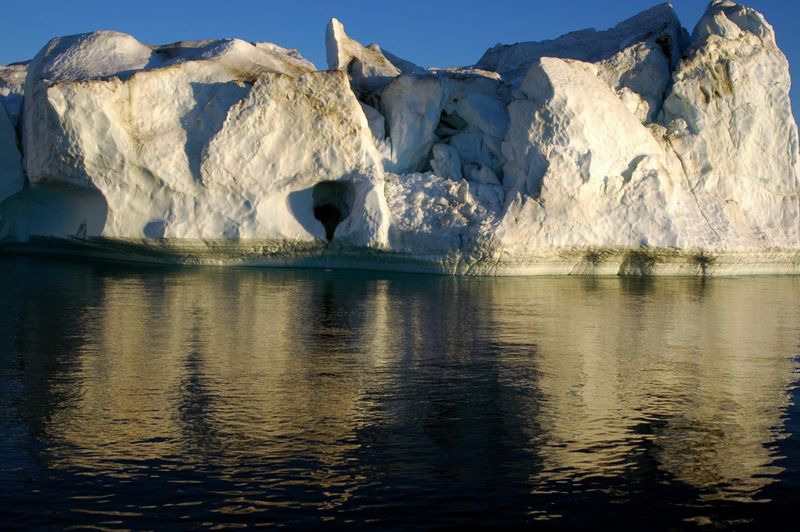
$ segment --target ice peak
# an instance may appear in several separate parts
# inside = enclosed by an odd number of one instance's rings
[[[422,71],[423,69],[384,50],[376,44],[365,46],[348,36],[342,23],[337,18],[332,18],[329,22],[326,29],[326,55],[329,69],[346,71],[350,74],[356,87],[365,90],[374,90],[385,85],[391,79],[401,74]]]
[[[692,46],[697,47],[714,35],[727,40],[738,40],[749,33],[759,39],[762,45],[769,48],[777,48],[774,32],[773,28],[760,13],[753,9],[729,0],[711,0],[704,14],[696,26],[692,35]]]

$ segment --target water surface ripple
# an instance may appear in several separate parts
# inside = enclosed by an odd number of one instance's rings
[[[140,268],[5,256],[0,261],[0,512],[4,527],[194,528],[248,525],[284,525],[298,528],[378,526],[382,528],[535,525],[547,528],[734,527],[778,525],[797,515],[800,465],[798,391],[800,278],[685,279],[469,278],[316,271]]]

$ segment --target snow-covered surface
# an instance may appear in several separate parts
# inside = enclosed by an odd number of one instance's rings
[[[708,247],[714,240],[688,190],[680,183],[680,166],[670,163],[664,148],[655,138],[652,130],[642,125],[598,76],[594,65],[573,60],[542,58],[530,68],[521,86],[527,98],[510,103],[511,124],[502,147],[506,159],[504,184],[510,201],[497,234],[502,247],[531,251],[551,247],[594,246],[635,248],[643,245],[665,247]]]
[[[787,60],[777,47],[773,31],[761,15],[751,9],[725,1],[715,4],[697,24],[690,49],[674,74],[674,83],[664,102],[664,122],[669,129],[669,149],[680,159],[687,186],[694,191],[710,226],[720,242],[737,246],[797,246],[800,239],[800,184],[798,177],[798,137],[789,97],[790,80]]]
[[[28,64],[0,67],[0,238],[6,249],[36,249],[139,260],[198,263],[350,267],[471,274],[690,274],[800,273],[800,192],[797,130],[790,107],[788,63],[776,45],[773,30],[758,12],[731,2],[714,0],[690,37],[668,4],[658,5],[606,31],[583,30],[549,41],[494,46],[473,66],[424,70],[373,45],[364,46],[347,35],[342,24],[333,18],[325,31],[329,71],[318,71],[294,50],[233,39],[148,46],[128,35],[106,31],[54,39]]]

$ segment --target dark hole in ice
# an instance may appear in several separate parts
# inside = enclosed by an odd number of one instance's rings
[[[451,113],[447,113],[443,111],[434,133],[442,142],[446,141],[459,132],[462,131],[468,127],[468,123],[455,112]]]
[[[326,239],[329,241],[333,240],[336,229],[340,223],[349,216],[355,193],[352,183],[343,181],[324,181],[314,186],[312,192],[314,217],[322,224],[325,229]]]
[[[671,37],[667,35],[657,38],[655,42],[659,45],[663,54],[670,63],[672,59],[673,46]]]
[[[329,241],[333,239],[336,227],[338,226],[342,219],[340,210],[332,205],[327,204],[314,208],[314,217],[321,222],[325,228],[326,234],[326,239]]]

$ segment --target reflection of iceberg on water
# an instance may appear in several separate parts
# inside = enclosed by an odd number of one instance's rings
[[[638,289],[626,294],[617,281],[589,281],[590,292],[567,282],[553,287],[553,279],[542,285],[535,302],[527,300],[529,292],[514,289],[498,290],[492,295],[513,311],[494,315],[497,331],[523,331],[536,341],[537,351],[530,361],[537,375],[536,400],[527,411],[533,426],[545,431],[546,437],[536,436],[544,466],[532,479],[534,483],[559,481],[579,482],[595,477],[624,478],[637,469],[657,467],[670,478],[701,490],[705,497],[749,500],[783,470],[777,466],[776,442],[786,436],[783,421],[798,364],[791,354],[798,351],[794,313],[785,309],[798,307],[791,294],[795,284],[778,300],[772,290],[762,290],[758,281],[722,281],[706,284],[664,280],[646,287],[651,297],[638,297]]]
[[[536,279],[458,280],[436,277],[359,280],[295,278],[284,272],[189,270],[170,273],[154,287],[145,278],[85,277],[102,296],[62,325],[72,331],[71,356],[59,371],[79,385],[64,388],[61,378],[45,379],[42,386],[24,385],[30,404],[51,404],[36,423],[50,440],[62,442],[50,458],[59,466],[91,468],[99,456],[104,467],[173,455],[195,447],[209,453],[223,444],[227,452],[259,459],[259,452],[295,453],[331,468],[317,480],[335,484],[345,491],[358,488],[360,480],[343,481],[335,464],[370,458],[370,434],[421,434],[424,438],[443,438],[455,447],[473,441],[485,425],[526,449],[519,472],[534,491],[558,491],[603,479],[625,482],[639,474],[686,484],[708,498],[751,500],[780,473],[776,444],[786,433],[784,418],[798,364],[790,355],[797,351],[797,283],[795,279],[631,282],[618,280]],[[21,345],[34,354],[64,330],[44,330],[45,322],[32,318],[15,334]],[[356,289],[363,304],[358,313],[347,307]],[[36,395],[45,390],[60,400],[49,403]],[[445,429],[433,422],[446,412]]]

